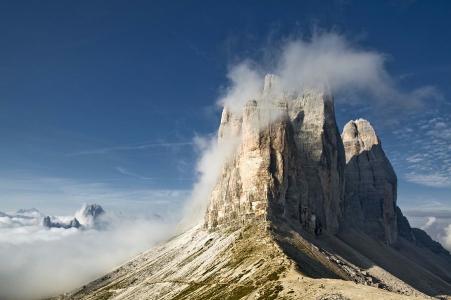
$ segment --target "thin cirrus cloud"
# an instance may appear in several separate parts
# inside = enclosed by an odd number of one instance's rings
[[[415,128],[408,131],[403,128],[395,131],[394,133],[401,144],[412,145],[396,155],[401,156],[405,167],[404,173],[402,176],[406,181],[425,186],[437,188],[451,188],[451,119],[446,116],[425,116],[423,119],[416,121]]]
[[[138,179],[145,180],[154,180],[157,178],[152,177],[148,177],[140,175],[136,173],[130,171],[125,168],[118,166],[115,169],[120,173],[124,175],[133,177]]]
[[[451,187],[451,179],[449,174],[432,173],[428,174],[424,174],[408,173],[405,177],[407,181],[418,184],[431,187],[442,188]]]
[[[144,176],[120,166],[118,166],[114,168],[117,171],[121,174],[127,176],[146,181],[155,181],[157,180],[162,181],[160,180],[167,181],[189,181],[187,182],[194,180],[190,177],[150,177]]]
[[[98,203],[108,209],[112,209],[132,213],[142,213],[146,211],[157,213],[171,218],[176,217],[176,208],[188,197],[189,191],[184,189],[138,188],[123,187],[111,182],[85,182],[67,178],[30,176],[25,178],[0,177],[0,188],[3,192],[0,196],[0,201],[4,210],[31,207],[47,210],[52,213],[58,213],[61,211],[65,211],[70,207],[74,208],[86,202],[93,203]]]
[[[192,146],[194,142],[165,142],[161,143],[149,143],[133,145],[126,145],[106,147],[80,151],[76,152],[68,153],[67,156],[78,156],[89,155],[104,154],[112,152],[124,151],[143,150],[151,148],[170,148],[179,147]]]

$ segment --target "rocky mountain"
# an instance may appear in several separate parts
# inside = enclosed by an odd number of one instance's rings
[[[75,212],[75,217],[71,218],[64,217],[46,216],[42,219],[42,226],[49,228],[61,228],[65,229],[74,228],[88,228],[98,226],[100,226],[99,222],[99,218],[105,213],[104,209],[98,204],[84,204],[79,211]]]
[[[244,108],[242,115],[235,116],[225,108],[222,117],[219,133],[219,143],[228,143],[231,136],[242,136],[236,154],[226,165],[219,180],[212,193],[210,204],[206,216],[205,224],[208,229],[252,222],[257,219],[285,218],[303,223],[306,228],[314,229],[314,224],[310,225],[313,214],[324,230],[334,233],[338,232],[342,209],[345,156],[339,133],[336,125],[332,97],[316,91],[307,91],[302,95],[295,95],[278,97],[271,92],[276,79],[271,75],[266,77],[262,98],[258,101],[250,100]]]
[[[104,210],[100,205],[96,204],[84,204],[81,208],[80,210],[75,213],[75,218],[77,218],[83,226],[90,227],[97,226],[99,225],[100,217],[105,214]]]
[[[341,136],[336,125],[333,98],[325,92],[306,90],[295,92],[280,91],[276,75],[267,75],[260,96],[250,99],[241,110],[224,107],[218,134],[218,144],[224,149],[232,144],[235,150],[225,164],[210,197],[204,220],[201,224],[142,254],[110,273],[74,291],[58,298],[63,299],[429,299],[451,295],[451,257],[448,252],[435,243],[422,231],[412,229],[396,203],[396,176],[382,148],[381,143],[369,121],[359,120],[348,122]]]
[[[77,229],[81,227],[81,225],[77,218],[74,218],[68,222],[64,222],[57,220],[51,220],[53,219],[49,216],[47,216],[43,218],[42,224],[44,227],[51,228],[61,228],[66,229],[73,228],[77,228]]]
[[[346,202],[344,222],[352,228],[359,228],[371,236],[379,240],[392,244],[396,242],[398,233],[397,224],[396,208],[397,186],[397,179],[394,171],[382,148],[380,141],[370,123],[362,119],[348,122],[345,126],[342,135],[346,156],[345,179],[345,192]]]

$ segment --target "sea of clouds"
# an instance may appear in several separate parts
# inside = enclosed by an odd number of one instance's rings
[[[125,217],[107,212],[102,217],[101,226],[84,226],[80,228],[46,228],[42,223],[43,215],[37,213],[33,215],[21,215],[16,213],[0,214],[0,299],[34,299],[56,295],[69,291],[86,283],[109,271],[160,241],[170,236],[175,227],[158,217],[138,218]],[[72,215],[62,216],[56,216],[55,219],[63,222],[74,218],[78,212]]]

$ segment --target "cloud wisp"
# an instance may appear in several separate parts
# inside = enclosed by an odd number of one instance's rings
[[[105,154],[110,152],[125,151],[144,150],[152,148],[168,148],[179,147],[192,146],[194,142],[165,142],[161,143],[149,143],[133,145],[129,145],[115,146],[100,148],[69,153],[68,152],[67,156],[75,156],[92,155]]]
[[[274,51],[272,63],[268,66],[247,60],[231,67],[228,76],[231,85],[225,90],[225,95],[219,100],[220,104],[228,107],[233,110],[240,110],[247,101],[258,96],[262,88],[265,73],[272,73],[278,75],[278,86],[284,93],[298,93],[306,89],[317,89],[336,95],[347,95],[339,98],[361,102],[372,101],[376,104],[383,105],[394,108],[419,108],[427,101],[431,101],[442,97],[440,93],[435,87],[429,86],[420,87],[411,91],[403,91],[398,85],[395,77],[391,76],[386,67],[386,55],[375,51],[366,50],[354,45],[343,36],[333,33],[325,33],[313,34],[311,38],[290,40],[284,43],[278,50]]]
[[[426,115],[420,120],[411,120],[411,128],[403,128],[393,131],[401,145],[408,145],[404,151],[395,153],[398,157],[402,158],[402,161],[406,167],[402,176],[406,181],[429,187],[440,188],[451,188],[451,119],[447,116],[439,116],[436,112],[434,116]]]
[[[148,177],[140,175],[130,171],[125,168],[118,166],[115,169],[120,173],[124,175],[129,176],[143,180],[154,180],[157,178],[152,177]]]
[[[223,143],[219,144],[216,136],[202,137],[196,137],[194,141],[201,154],[196,167],[198,178],[192,189],[190,196],[184,206],[182,219],[179,228],[184,229],[194,225],[201,221],[207,207],[208,201],[215,184],[222,171],[225,164],[232,156],[239,143],[239,137],[233,136],[229,136],[225,138]]]

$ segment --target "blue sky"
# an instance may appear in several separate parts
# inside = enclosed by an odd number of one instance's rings
[[[432,99],[419,109],[404,108],[392,112],[390,103],[382,105],[369,101],[364,105],[351,105],[337,96],[337,116],[340,128],[351,118],[366,117],[373,123],[397,172],[399,180],[399,204],[420,222],[443,211],[451,220],[451,33],[451,3],[447,1],[320,1],[284,1],[230,1],[224,2],[166,1],[0,1],[0,126],[0,211],[34,206],[50,213],[72,210],[84,202],[97,202],[120,210],[132,207],[139,211],[157,211],[170,212],[181,205],[195,181],[195,164],[199,153],[193,143],[193,138],[214,133],[218,126],[220,110],[215,103],[228,83],[226,75],[230,66],[245,58],[263,60],[268,47],[288,37],[308,36],[314,30],[336,31],[361,48],[384,53],[388,68],[400,89],[407,91],[420,86],[434,86],[441,99]]]

